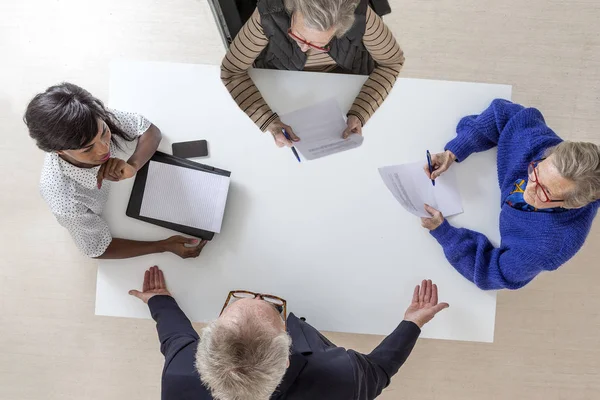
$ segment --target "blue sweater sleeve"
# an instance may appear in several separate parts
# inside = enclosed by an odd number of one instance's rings
[[[158,334],[161,345],[161,353],[168,359],[184,345],[188,344],[192,340],[198,340],[199,336],[191,324],[189,320],[180,308],[174,298],[170,296],[159,295],[151,298],[148,302],[152,317],[156,321]]]
[[[445,149],[450,151],[457,157],[457,161],[464,161],[471,153],[485,151],[497,145],[504,128],[512,118],[525,108],[522,106],[506,100],[495,99],[488,108],[479,115],[467,116],[461,119],[457,127],[457,134],[456,138],[447,143]]]
[[[511,289],[517,289],[527,285],[541,270],[527,267],[535,265],[535,261],[531,259],[534,255],[515,249],[509,249],[505,247],[495,248],[485,235],[463,228],[456,228],[451,226],[446,219],[438,228],[430,232],[442,246],[446,257],[450,263],[459,273],[482,289],[489,290],[506,288]]]

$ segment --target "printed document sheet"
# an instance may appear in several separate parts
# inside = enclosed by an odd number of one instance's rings
[[[178,224],[218,233],[220,232],[229,188],[230,177],[159,162],[150,161],[145,189],[140,211],[140,215],[146,217]]]
[[[453,169],[448,170],[435,180],[435,187],[423,170],[426,161],[379,168],[379,172],[385,184],[400,204],[409,212],[419,217],[431,217],[424,209],[425,203],[437,209],[446,217],[458,214],[463,212],[461,196],[458,190],[457,179]]]
[[[309,107],[295,111],[285,115],[281,116],[281,120],[286,124],[292,127],[293,131],[301,140],[293,144],[306,160],[312,160],[359,147],[363,141],[363,136],[356,134],[350,135],[349,139],[343,140],[342,135],[347,126],[342,112],[336,100],[332,98]]]

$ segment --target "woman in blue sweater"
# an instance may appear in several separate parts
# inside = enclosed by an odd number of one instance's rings
[[[520,289],[541,272],[555,270],[576,254],[583,244],[589,232],[600,202],[600,146],[591,143],[565,142],[548,127],[539,111],[503,100],[494,100],[488,109],[478,116],[467,116],[460,121],[457,128],[457,137],[447,144],[444,153],[432,155],[433,171],[430,178],[435,179],[448,169],[454,161],[461,162],[474,152],[481,152],[498,145],[497,167],[501,198],[500,228],[501,238],[500,248],[494,247],[485,235],[466,229],[453,227],[445,220],[440,212],[431,207],[425,206],[433,218],[422,218],[422,224],[442,246],[448,260],[458,272],[482,289]]]

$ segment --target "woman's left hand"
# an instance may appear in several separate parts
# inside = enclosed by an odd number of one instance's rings
[[[441,212],[434,208],[426,204],[425,203],[424,209],[433,217],[429,218],[421,217],[422,226],[430,230],[434,230],[440,226],[444,222],[444,218]]]
[[[358,117],[354,115],[349,115],[347,119],[347,127],[344,131],[342,135],[343,139],[347,139],[351,134],[357,134],[362,135],[362,124]]]
[[[102,186],[102,180],[116,181],[115,182],[133,177],[137,173],[137,169],[123,160],[118,158],[111,158],[101,166],[98,172],[97,177],[97,183],[99,190]]]

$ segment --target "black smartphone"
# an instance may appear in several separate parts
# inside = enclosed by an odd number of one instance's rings
[[[172,144],[173,155],[177,157],[186,158],[190,158],[203,157],[208,156],[208,146],[206,140],[197,140],[195,141],[181,142]]]

